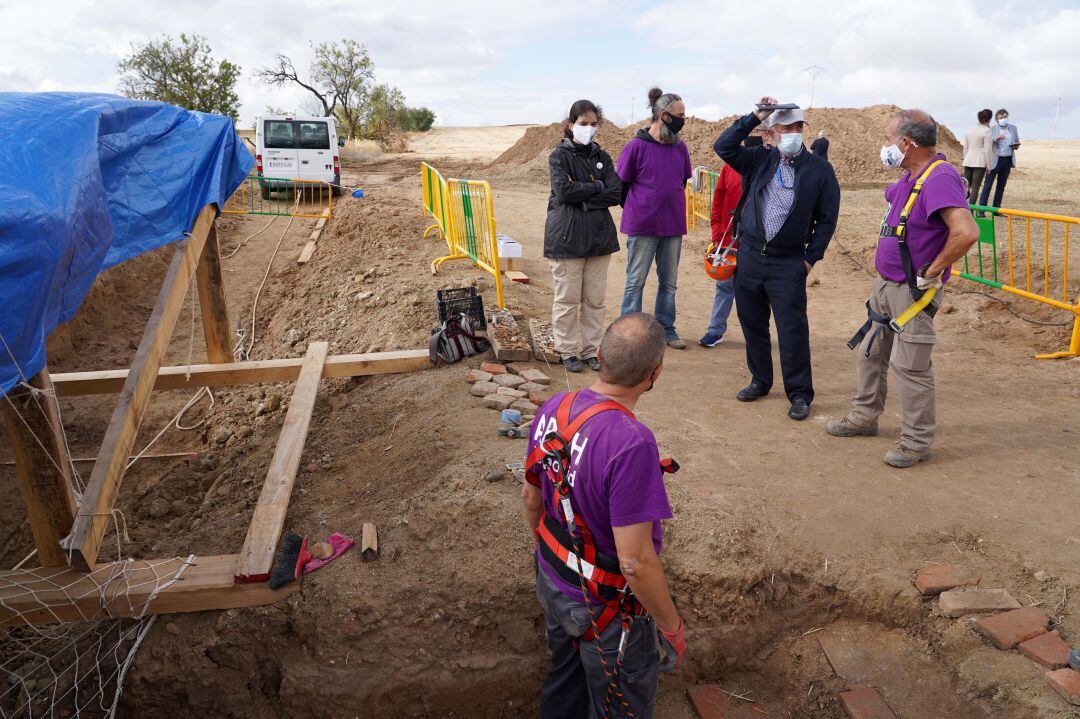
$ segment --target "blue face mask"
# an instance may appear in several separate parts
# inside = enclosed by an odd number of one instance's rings
[[[1008,125],[1008,118],[1000,118],[998,121],[999,126],[1004,127]]]
[[[789,157],[794,156],[803,145],[803,133],[786,133],[780,135],[778,145],[780,152],[784,155]]]

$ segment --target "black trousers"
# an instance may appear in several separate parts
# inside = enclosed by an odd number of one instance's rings
[[[761,255],[759,250],[739,248],[734,282],[736,306],[746,345],[747,363],[753,382],[768,391],[773,385],[773,371],[770,328],[770,312],[776,324],[784,389],[790,402],[799,397],[809,403],[814,399],[812,376],[806,288],[807,271],[802,256],[774,257]]]
[[[979,204],[987,207],[990,190],[996,179],[997,183],[994,193],[993,204],[988,206],[1000,207],[1005,189],[1012,167],[1012,156],[998,158],[996,166],[988,171],[980,198]]]

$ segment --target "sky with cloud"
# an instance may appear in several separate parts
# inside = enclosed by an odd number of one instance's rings
[[[281,51],[303,69],[311,59],[310,43],[349,37],[365,43],[375,63],[377,79],[400,86],[411,105],[427,105],[437,113],[439,124],[462,125],[549,122],[558,119],[573,100],[586,96],[603,105],[609,117],[619,123],[643,117],[646,90],[654,84],[684,96],[691,114],[712,119],[747,110],[763,93],[808,105],[812,84],[806,66],[825,67],[816,82],[814,106],[847,107],[883,103],[923,107],[956,131],[965,130],[981,107],[1007,107],[1025,138],[1049,137],[1058,99],[1062,98],[1057,136],[1080,138],[1080,0],[998,1],[940,0],[809,2],[791,6],[724,0],[683,0],[679,2],[482,0],[388,2],[252,0],[181,2],[174,0],[0,0],[0,91],[116,91],[116,62],[136,44],[165,34],[196,33],[207,37],[216,54],[242,66],[241,117],[245,125],[268,105],[298,110],[304,91],[266,88],[250,76]]]

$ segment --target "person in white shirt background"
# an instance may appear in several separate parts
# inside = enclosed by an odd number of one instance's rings
[[[1020,146],[1018,130],[1009,120],[1009,112],[1003,108],[996,111],[996,123],[990,126],[996,160],[995,166],[989,167],[978,205],[987,206],[991,188],[997,180],[992,206],[1000,208],[1005,188],[1011,171],[1015,164],[1015,152]]]
[[[996,166],[996,156],[990,126],[990,121],[993,116],[992,111],[988,108],[978,112],[977,117],[979,123],[967,132],[963,144],[963,174],[965,182],[969,188],[967,200],[971,203],[975,203],[978,199],[985,173]]]

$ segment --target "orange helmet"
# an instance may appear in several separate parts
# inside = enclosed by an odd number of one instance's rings
[[[718,281],[728,280],[733,277],[736,265],[736,257],[731,246],[720,248],[713,242],[707,249],[704,263],[706,274],[711,278]]]

